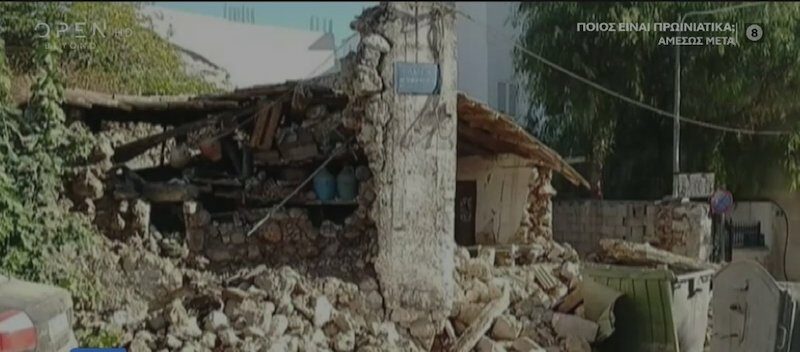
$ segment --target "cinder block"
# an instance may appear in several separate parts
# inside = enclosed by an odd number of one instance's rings
[[[643,218],[633,217],[626,217],[623,222],[624,226],[633,227],[643,226],[645,221]]]
[[[651,238],[656,236],[656,228],[655,224],[648,224],[644,227],[645,229],[645,237],[647,238]]]
[[[604,218],[604,223],[605,225],[618,226],[623,226],[624,224],[624,216],[611,216]]]
[[[616,206],[616,214],[622,217],[628,215],[629,211],[629,204],[627,203],[621,203]]]
[[[641,218],[645,217],[646,213],[645,210],[645,206],[642,204],[637,204],[639,205],[632,206],[632,215],[637,218]]]
[[[631,236],[630,234],[629,240],[635,242],[644,242],[645,234],[645,228],[644,226],[640,226],[638,227],[634,227],[630,229],[630,230]]]

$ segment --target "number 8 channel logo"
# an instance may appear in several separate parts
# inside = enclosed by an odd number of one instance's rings
[[[745,30],[745,34],[746,38],[752,42],[758,42],[763,38],[764,32],[763,28],[758,24],[748,24]]]

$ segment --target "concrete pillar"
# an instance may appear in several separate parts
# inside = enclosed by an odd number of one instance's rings
[[[360,111],[360,131],[358,137],[370,162],[377,197],[372,207],[371,217],[376,223],[378,234],[378,253],[375,264],[387,311],[396,322],[409,324],[425,315],[434,321],[445,318],[451,309],[454,289],[454,209],[456,166],[456,65],[453,3],[431,2],[385,2],[377,7],[366,10],[352,26],[361,33],[361,43],[351,66],[349,91],[352,109]],[[394,65],[401,62],[412,63],[435,63],[439,65],[439,92],[432,94],[406,94],[395,91]]]

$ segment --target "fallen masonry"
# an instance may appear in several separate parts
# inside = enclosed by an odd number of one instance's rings
[[[98,253],[97,257],[79,264],[91,271],[102,265],[120,265],[112,283],[125,299],[107,302],[104,312],[78,315],[84,325],[101,325],[113,331],[123,331],[125,345],[132,351],[395,351],[449,350],[445,346],[455,346],[458,351],[482,350],[488,345],[512,351],[564,350],[573,339],[586,340],[585,336],[560,335],[554,325],[558,320],[551,310],[561,299],[560,295],[574,280],[560,275],[561,268],[575,263],[571,248],[565,251],[560,263],[547,263],[548,270],[558,279],[557,287],[544,290],[530,273],[542,263],[519,263],[513,267],[494,265],[494,249],[484,248],[474,258],[463,248],[457,251],[456,281],[458,285],[454,308],[447,320],[452,332],[425,325],[424,319],[414,322],[408,334],[385,315],[377,283],[374,278],[366,278],[360,282],[350,282],[328,276],[321,277],[286,266],[274,267],[258,265],[221,273],[198,269],[192,258],[164,258],[150,251],[145,244],[150,239],[146,237],[115,244],[116,248]],[[110,267],[100,279],[109,280]]]
[[[557,322],[586,320],[580,300],[574,299],[582,281],[578,253],[569,245],[552,241],[552,179],[556,171],[578,187],[589,184],[556,153],[526,132],[510,118],[456,91],[454,18],[448,2],[418,10],[412,2],[396,2],[369,8],[352,25],[362,36],[356,51],[344,59],[342,72],[305,81],[265,85],[200,97],[136,97],[70,90],[66,96],[71,118],[83,120],[100,139],[90,164],[76,174],[69,187],[74,210],[86,213],[109,240],[89,259],[62,258],[65,268],[93,273],[104,287],[115,287],[113,296],[77,313],[80,325],[119,331],[130,351],[563,351],[579,351],[593,341],[591,334],[556,330]],[[393,64],[403,62],[408,50],[417,50],[420,58],[439,65],[439,92],[429,97],[403,94],[394,89]],[[421,17],[418,36],[406,35],[409,15]],[[426,41],[424,45],[408,40],[413,36]]]

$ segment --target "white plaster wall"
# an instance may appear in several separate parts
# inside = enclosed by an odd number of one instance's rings
[[[374,263],[387,311],[392,320],[407,328],[419,318],[426,317],[432,321],[443,321],[450,314],[455,296],[455,249],[454,226],[456,155],[456,56],[454,15],[447,11],[431,13],[433,8],[412,2],[383,2],[378,7],[367,10],[353,25],[363,38],[357,56],[346,71],[351,72],[350,83],[346,89],[351,97],[351,106],[365,107],[363,111],[357,113],[361,121],[358,138],[369,160],[376,192],[370,215],[376,224],[378,249]],[[394,65],[399,62],[439,63],[440,83],[438,94],[406,94],[397,92],[394,86]],[[409,21],[414,16],[419,16],[420,22]]]
[[[782,215],[774,217],[772,245],[770,249],[767,268],[772,275],[780,280],[796,281],[800,280],[800,256],[795,254],[800,252],[800,237],[797,229],[800,229],[800,194],[796,192],[781,191],[766,195],[777,202],[787,212],[789,225],[788,232],[785,226],[785,220]],[[788,242],[786,236],[787,232],[789,235]],[[784,273],[788,274],[788,278],[785,278]],[[784,252],[788,250],[788,254]]]
[[[532,176],[532,168],[527,161],[515,155],[507,154],[491,157],[474,156],[459,158],[457,162],[457,181],[474,180],[477,186],[476,225],[476,244],[505,244],[512,243],[515,235],[521,224],[527,205],[529,190],[529,183]]]
[[[773,248],[775,239],[775,230],[776,222],[780,220],[780,226],[784,223],[782,218],[776,215],[777,207],[769,202],[735,202],[735,208],[729,217],[735,222],[752,222],[761,221],[761,229],[765,236],[765,243],[768,248]]]
[[[507,38],[516,38],[518,34],[508,21],[513,14],[518,2],[491,2],[487,7],[487,21],[492,29],[488,34],[488,60],[491,64],[488,69],[488,80],[490,95],[490,104],[494,107],[498,106],[498,97],[497,82],[514,80],[513,54],[514,44]]]
[[[287,80],[304,79],[324,73],[335,66],[333,38],[324,33],[286,28],[233,22],[214,17],[155,7],[145,7],[141,13],[151,19],[153,30],[173,44],[201,56],[212,63],[228,72],[230,83],[235,87],[240,88],[261,84],[280,83]]]
[[[474,23],[459,16],[456,21],[457,40],[458,80],[457,86],[459,90],[482,102],[489,102],[488,84],[489,80],[488,43],[487,31]],[[457,10],[461,11],[481,22],[486,22],[488,2],[456,2]]]
[[[467,14],[475,19],[477,23],[468,20],[461,16],[457,17],[456,23],[458,62],[458,89],[491,106],[495,109],[499,108],[498,101],[498,82],[505,81],[516,81],[519,85],[518,114],[515,118],[520,118],[527,110],[528,103],[523,92],[524,83],[519,76],[515,74],[513,59],[514,42],[510,40],[518,37],[519,31],[515,30],[509,21],[520,2],[456,2],[457,9]]]

